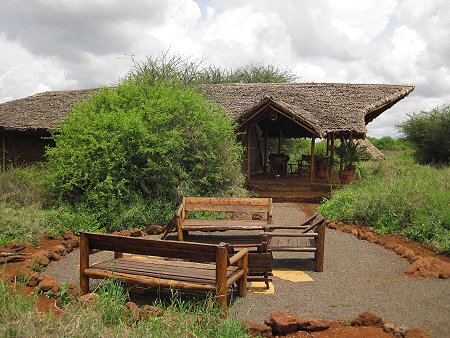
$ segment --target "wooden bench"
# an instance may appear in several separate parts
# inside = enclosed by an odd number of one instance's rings
[[[248,254],[249,250],[245,248],[236,253],[231,245],[223,243],[218,245],[128,237],[95,233],[82,232],[80,236],[80,286],[83,293],[89,292],[89,278],[95,278],[99,279],[110,278],[120,279],[128,283],[149,287],[173,288],[177,289],[216,292],[219,307],[226,313],[227,307],[227,290],[237,282],[239,296],[245,297],[247,285],[248,263]],[[92,251],[105,250],[115,252],[114,258],[104,262],[90,265],[89,256]],[[131,257],[124,257],[122,253],[156,256],[139,259]],[[177,258],[183,260],[166,260],[162,258]]]
[[[270,225],[265,228],[265,232],[260,235],[269,237],[269,249],[273,252],[281,251],[294,252],[310,252],[314,253],[315,265],[315,270],[319,272],[323,272],[325,232],[325,219],[322,214],[318,213],[303,222],[301,225]]]
[[[176,228],[178,240],[182,241],[189,231],[214,231],[237,230],[263,230],[265,226],[272,224],[272,211],[273,207],[271,198],[216,198],[194,197],[184,197],[182,202],[174,216],[171,222],[167,225],[166,230],[162,238],[166,238],[168,234]],[[243,212],[252,214],[255,213],[266,213],[266,220],[256,219],[243,220],[229,219],[222,220],[212,219],[201,219],[189,218],[189,211],[207,211],[230,212]]]

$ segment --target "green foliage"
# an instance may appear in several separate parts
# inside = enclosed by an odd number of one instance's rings
[[[450,168],[434,168],[415,164],[408,153],[390,153],[388,159],[382,162],[368,162],[364,164],[366,176],[356,184],[343,187],[334,193],[332,199],[326,201],[318,208],[326,217],[335,220],[350,222],[362,223],[375,228],[378,233],[399,233],[413,240],[429,245],[439,251],[450,254],[450,196],[448,192],[450,188]]]
[[[378,149],[382,151],[386,151],[391,150],[389,151],[398,150],[404,150],[409,149],[410,145],[407,140],[401,139],[395,139],[389,136],[385,136],[378,139],[373,137],[367,137],[368,140]]]
[[[178,297],[173,298],[171,305],[163,309],[164,315],[161,317],[151,316],[145,320],[137,322],[128,313],[125,303],[128,297],[127,292],[115,281],[108,281],[98,290],[99,298],[96,302],[88,306],[75,302],[68,302],[64,309],[64,315],[57,318],[51,313],[37,313],[36,308],[37,294],[21,296],[19,292],[5,282],[0,280],[0,337],[140,337],[246,337],[250,336],[237,319],[223,319],[212,297],[202,302],[183,301]]]
[[[172,210],[180,195],[232,195],[238,193],[243,183],[243,176],[240,169],[242,149],[235,139],[234,125],[222,108],[207,101],[193,89],[172,84],[162,83],[147,86],[140,83],[127,80],[115,88],[101,90],[90,99],[77,105],[54,137],[57,147],[47,149],[49,162],[51,191],[60,200],[74,205],[82,203],[108,229],[126,227],[130,219],[142,224],[163,221],[162,216],[155,220],[145,216],[153,207],[168,204]],[[152,210],[167,217],[168,207]]]
[[[413,145],[415,149],[415,158],[420,163],[450,164],[450,104],[439,107],[437,107],[429,111],[424,111],[418,114],[409,115],[409,119],[397,126],[401,132],[405,135],[406,140],[410,141]]]
[[[273,65],[266,65],[262,63],[254,63],[236,68],[236,69],[219,67],[210,65],[206,66],[203,59],[192,60],[179,55],[168,57],[167,53],[162,53],[156,57],[149,56],[145,61],[140,62],[133,60],[134,66],[129,75],[129,79],[147,85],[152,85],[164,82],[179,84],[186,86],[195,85],[225,83],[280,83],[293,82],[297,77],[292,71]]]
[[[366,152],[356,143],[351,140],[345,140],[345,138],[336,149],[336,153],[339,157],[343,159],[344,169],[348,169],[355,166],[356,164],[360,162],[362,158],[366,156]]]

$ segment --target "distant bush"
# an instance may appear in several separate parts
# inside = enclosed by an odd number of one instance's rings
[[[375,163],[369,162],[365,164],[365,176],[357,184],[345,186],[336,191],[331,198],[323,203],[318,209],[328,218],[348,222],[362,223],[375,228],[378,233],[398,233],[421,243],[427,244],[439,251],[450,254],[450,194],[450,168],[435,168],[414,164],[409,154],[398,153],[391,153],[387,160]]]
[[[398,125],[399,130],[404,134],[406,139],[412,143],[415,149],[415,158],[420,163],[437,163],[450,164],[450,104],[432,109],[432,110],[410,115],[408,120]]]
[[[382,151],[393,150],[402,150],[406,149],[410,147],[410,145],[406,140],[402,139],[396,139],[389,136],[385,136],[380,138],[368,137],[367,138],[371,143],[375,145],[376,148]]]
[[[87,100],[76,105],[67,119],[53,136],[57,146],[47,149],[51,192],[61,201],[87,208],[109,231],[128,226],[147,225],[153,222],[160,222],[174,212],[175,206],[181,195],[232,195],[240,192],[244,180],[240,169],[242,148],[236,141],[233,122],[221,107],[208,101],[192,88],[166,82],[149,84],[129,79],[114,88],[103,89]]]

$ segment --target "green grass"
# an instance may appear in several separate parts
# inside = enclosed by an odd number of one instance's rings
[[[326,201],[318,208],[327,218],[340,221],[362,223],[374,228],[379,233],[391,233],[403,235],[407,238],[430,246],[438,251],[450,254],[450,167],[438,168],[420,165],[413,162],[411,155],[405,152],[390,152],[386,161],[365,163],[363,167],[364,177],[356,184],[343,187],[334,193],[332,199]]]
[[[81,305],[76,302],[66,305],[64,309],[65,314],[57,319],[50,313],[36,313],[36,305],[37,295],[22,296],[11,286],[0,280],[0,337],[177,337],[249,337],[247,332],[238,321],[229,319],[222,319],[220,313],[214,303],[209,299],[199,303],[185,302],[175,297],[171,305],[163,308],[164,315],[160,317],[150,317],[145,320],[136,322],[128,313],[124,304],[128,298],[127,294],[115,281],[109,281],[98,291],[100,298],[92,305]]]

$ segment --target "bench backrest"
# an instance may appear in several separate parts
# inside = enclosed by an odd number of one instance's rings
[[[264,212],[268,213],[271,212],[272,204],[272,198],[219,198],[197,197],[184,197],[183,202],[184,210],[189,211],[222,211],[235,212],[235,211],[256,213],[257,212]]]
[[[89,250],[95,249],[125,253],[156,256],[185,259],[197,262],[215,262],[217,253],[220,247],[226,247],[228,254],[232,254],[234,250],[232,246],[228,244],[222,243],[218,245],[212,244],[205,244],[164,240],[120,236],[116,235],[110,235],[98,233],[82,232],[80,236],[81,241],[80,246],[87,244]]]

